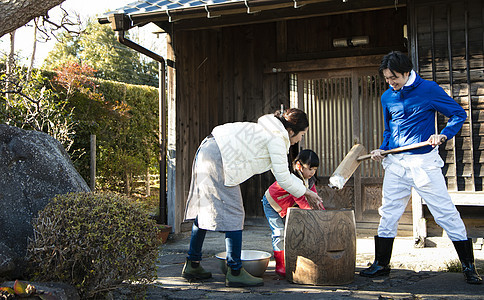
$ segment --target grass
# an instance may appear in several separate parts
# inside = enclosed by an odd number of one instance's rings
[[[445,269],[442,271],[449,272],[454,272],[458,273],[462,272],[462,266],[461,262],[457,259],[456,259],[449,261],[445,262]],[[484,261],[482,260],[475,260],[475,264],[477,272],[480,274],[483,272],[484,268]]]
[[[446,269],[443,271],[449,272],[453,272],[458,273],[462,272],[462,266],[460,261],[456,259],[454,260],[453,260],[445,262]]]

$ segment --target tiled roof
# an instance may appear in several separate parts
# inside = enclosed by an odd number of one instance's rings
[[[307,4],[336,2],[343,3],[347,0],[138,0],[112,11],[106,13],[97,20],[102,24],[110,23],[109,16],[115,14],[121,14],[127,16],[132,26],[142,26],[152,21],[161,22],[174,22],[205,17],[210,19],[222,16],[229,16],[239,14],[255,14],[262,11],[290,8],[297,9]]]
[[[141,0],[139,1],[135,1],[122,7],[110,12],[105,14],[108,15],[114,13],[134,14],[143,13],[153,12],[168,11],[180,9],[209,6],[220,4],[230,3],[237,2],[243,2],[246,0]]]

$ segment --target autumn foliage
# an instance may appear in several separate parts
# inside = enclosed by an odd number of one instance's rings
[[[76,92],[84,93],[91,97],[97,98],[102,96],[96,92],[96,84],[92,79],[96,71],[96,70],[85,64],[81,64],[81,65],[76,62],[69,61],[54,70],[56,74],[54,78],[54,82],[55,82],[65,89],[65,92],[69,98],[71,96]]]

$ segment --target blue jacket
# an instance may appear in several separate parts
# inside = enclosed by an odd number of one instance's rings
[[[383,142],[379,149],[388,150],[425,141],[433,134],[435,134],[435,110],[449,118],[446,127],[439,133],[446,135],[449,140],[460,130],[467,117],[465,110],[454,100],[446,94],[444,90],[435,82],[422,79],[417,73],[415,80],[412,84],[397,91],[390,87],[381,97],[381,101],[383,109],[384,121],[385,129],[383,135]],[[408,151],[405,153],[419,154],[428,153],[433,149],[430,145],[420,148]]]

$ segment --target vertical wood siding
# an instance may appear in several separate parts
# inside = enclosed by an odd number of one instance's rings
[[[397,9],[388,9],[354,13],[340,14],[323,17],[318,17],[287,21],[288,41],[288,60],[349,56],[355,56],[367,54],[374,54],[387,53],[392,50],[401,50],[404,44],[403,33],[403,24],[406,24],[406,7],[401,7]],[[370,41],[370,45],[346,49],[346,51],[333,47],[332,40],[335,38],[354,37],[355,36],[369,36]]]
[[[177,23],[172,24],[173,46],[176,58],[176,110],[177,142],[176,201],[184,207],[188,196],[192,163],[194,156],[199,144],[211,131],[213,127],[222,123],[241,121],[256,121],[261,115],[274,112],[283,103],[286,108],[290,106],[289,85],[289,73],[264,74],[264,68],[273,63],[300,59],[307,60],[320,58],[354,56],[386,53],[391,50],[404,48],[402,25],[406,19],[406,8],[383,10],[285,21],[198,30],[177,30]],[[347,99],[351,82],[349,78],[342,80],[327,79],[307,88],[326,89],[327,96],[330,101],[326,107],[319,102],[317,110],[320,114],[325,108],[351,124],[350,104],[346,100],[340,103],[337,99]],[[255,176],[242,185],[242,192],[247,216],[263,216],[260,200],[265,190],[274,180],[272,173],[268,172],[262,175]],[[334,168],[352,144],[352,133],[349,127],[334,127],[330,124],[318,124],[326,132],[322,135],[339,137],[337,152],[330,153],[332,164],[325,170],[325,174]],[[372,45],[360,48],[336,49],[332,48],[332,38],[353,36],[369,34]],[[319,141],[318,147],[324,148],[324,141]],[[381,30],[381,24],[385,24],[385,30]],[[293,96],[300,91],[292,91]]]
[[[412,1],[411,9],[412,19],[412,26],[415,33],[413,48],[416,65],[422,78],[435,81],[466,110],[468,117],[460,132],[455,137],[440,148],[440,153],[446,163],[444,171],[450,191],[483,191],[484,163],[484,140],[483,136],[484,112],[484,3],[479,0],[469,0],[465,1]],[[438,130],[442,129],[448,119],[444,116],[438,115]]]
[[[263,66],[276,55],[275,45],[271,43],[275,35],[275,24],[262,24],[211,30],[189,31],[177,32],[174,39],[175,52],[177,56],[177,131],[177,201],[181,201],[185,205],[189,190],[192,162],[199,144],[211,131],[215,126],[229,122],[249,121],[254,123],[262,114],[272,113],[283,103],[285,107],[289,107],[288,87],[287,80],[278,79],[276,74],[263,74]],[[252,178],[241,186],[247,215],[264,215],[259,201],[265,190],[273,181],[272,175],[267,173]],[[278,80],[285,83],[285,89],[281,89]]]

